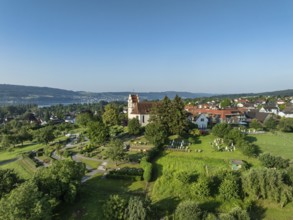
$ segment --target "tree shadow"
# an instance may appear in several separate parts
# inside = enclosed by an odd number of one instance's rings
[[[206,211],[214,213],[216,213],[218,208],[221,206],[221,202],[213,200],[209,200],[211,201],[207,201],[200,204],[200,208],[201,208]]]
[[[245,139],[247,141],[250,143],[253,143],[257,141],[257,138],[252,136],[246,136]]]
[[[261,220],[265,218],[265,213],[267,209],[267,208],[262,207],[262,206],[257,204],[254,202],[250,208],[248,210],[249,214],[251,218],[252,219],[257,220]]]
[[[179,198],[175,197],[168,197],[153,204],[153,219],[161,219],[165,216],[167,216],[171,215],[175,212],[176,208],[180,202]]]

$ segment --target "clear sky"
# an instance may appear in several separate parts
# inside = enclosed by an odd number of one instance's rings
[[[179,91],[225,93],[255,92],[279,90],[293,88],[293,0],[138,0],[0,0],[0,83],[24,85],[45,86],[65,89],[97,92],[108,91]]]

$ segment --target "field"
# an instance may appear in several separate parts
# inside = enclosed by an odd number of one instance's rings
[[[191,152],[167,151],[156,162],[156,181],[152,182],[149,194],[153,202],[165,209],[169,209],[169,213],[173,211],[181,200],[191,198],[192,189],[190,184],[184,184],[176,178],[177,173],[185,171],[195,178],[200,174],[210,175],[221,170],[231,170],[230,159],[239,159],[247,161],[252,167],[259,167],[261,162],[256,158],[248,157],[244,155],[239,151],[231,152],[217,152],[212,148],[211,143],[214,138],[211,134],[207,136],[201,136],[197,142],[190,147]],[[255,135],[249,138],[251,140],[260,147],[263,152],[272,152],[272,154],[283,156],[287,158],[293,158],[290,156],[292,153],[293,145],[290,146],[291,141],[293,141],[293,134],[274,134],[268,133],[261,135]],[[293,208],[293,204],[292,203],[282,209],[277,205],[263,202],[264,207],[267,208],[264,214],[265,219],[277,219],[276,216],[283,216],[283,219],[290,219]],[[217,198],[208,198],[203,202],[206,209],[218,212],[225,212],[235,205],[233,202],[223,202]],[[195,151],[199,149],[203,151],[200,153]],[[242,201],[234,201],[236,204]]]
[[[122,180],[111,180],[105,179],[100,176],[96,176],[84,184],[82,186],[77,199],[76,203],[65,206],[62,206],[62,210],[59,211],[60,215],[55,218],[58,219],[71,219],[90,220],[103,219],[102,208],[103,205],[109,196],[113,194],[118,194],[122,196],[126,197],[130,195],[134,195],[143,193],[145,183],[142,181],[135,182]]]
[[[22,147],[20,146],[13,149],[13,151],[4,151],[0,152],[0,168],[3,169],[14,169],[20,176],[21,177],[27,179],[31,177],[36,170],[36,168],[33,161],[30,159],[26,157],[22,158],[22,154],[30,151],[39,149],[43,147],[43,145],[39,144],[27,144]]]
[[[255,139],[254,143],[260,147],[263,152],[270,153],[277,156],[281,156],[287,159],[289,159],[293,160],[293,133],[289,133],[278,132],[274,133],[269,133],[254,135],[249,135]]]

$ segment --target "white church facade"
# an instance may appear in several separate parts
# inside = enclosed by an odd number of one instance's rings
[[[139,97],[140,96],[136,95],[130,94],[128,98],[128,119],[138,118],[140,124],[143,126],[147,125],[149,123],[150,115],[151,110],[154,104],[153,102],[140,102]]]

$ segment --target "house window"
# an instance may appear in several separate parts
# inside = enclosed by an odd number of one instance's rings
[[[204,118],[201,118],[201,122],[205,121],[204,120]]]
[[[145,123],[145,118],[143,114],[142,119],[142,123]]]

